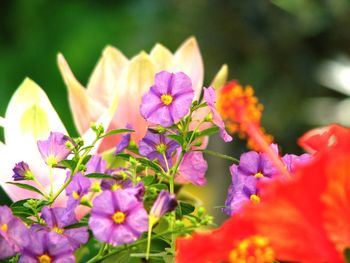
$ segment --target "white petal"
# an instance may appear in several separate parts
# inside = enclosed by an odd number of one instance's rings
[[[48,190],[49,184],[48,178],[49,170],[42,159],[37,147],[37,140],[46,139],[49,135],[50,131],[54,131],[68,134],[58,115],[52,106],[44,91],[34,82],[27,78],[21,85],[13,95],[6,111],[4,131],[6,145],[0,144],[0,166],[2,167],[0,171],[0,181],[2,186],[13,200],[18,200],[22,198],[28,198],[37,196],[31,192],[3,183],[12,180],[12,169],[17,162],[23,161],[27,162],[37,178]],[[61,186],[65,178],[64,171],[58,171],[53,174],[55,187],[57,188]]]
[[[160,44],[156,44],[153,48],[150,53],[150,57],[156,66],[157,73],[163,70],[169,71],[171,70],[173,55],[167,48]]]
[[[111,46],[107,46],[103,51],[102,56],[96,66],[90,78],[89,82],[87,86],[87,91],[90,97],[98,101],[107,107],[111,101],[111,96],[112,92],[116,89],[116,84],[121,74],[123,69],[127,66],[128,60],[119,50]]]
[[[228,67],[225,63],[220,69],[216,75],[215,76],[210,86],[215,87],[213,88],[217,90],[220,89],[222,87],[223,87],[227,80],[228,74]]]
[[[91,122],[95,122],[104,111],[107,108],[93,98],[89,97],[84,87],[78,82],[74,76],[62,54],[58,54],[57,61],[58,59],[58,65],[68,90],[69,100],[70,106],[75,124],[79,133],[82,134],[89,129]]]
[[[204,68],[202,59],[200,51],[196,40],[194,37],[190,37],[179,47],[174,56],[173,65],[172,69],[175,73],[181,71],[187,74],[191,78],[194,90],[195,90],[195,99],[198,99],[200,95],[202,89],[204,73]]]

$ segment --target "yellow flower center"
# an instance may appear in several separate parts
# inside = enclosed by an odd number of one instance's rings
[[[111,190],[113,191],[117,191],[115,190],[122,188],[120,184],[116,183],[115,183],[111,186]]]
[[[166,105],[170,105],[172,103],[173,99],[173,97],[171,95],[165,94],[161,96],[161,101]]]
[[[260,197],[254,194],[252,195],[250,195],[250,200],[254,203],[260,203]]]
[[[1,229],[3,232],[7,232],[8,228],[8,225],[7,224],[3,224],[1,225]]]
[[[72,196],[75,200],[78,200],[80,197],[80,195],[75,191],[73,191]]]
[[[53,231],[59,234],[63,234],[64,230],[63,228],[60,228],[56,226],[55,225],[52,229],[52,231]]]
[[[156,145],[156,150],[160,153],[162,154],[166,152],[167,146],[163,143],[159,143],[161,144]]]
[[[113,221],[117,224],[121,224],[125,221],[125,217],[126,217],[124,213],[120,211],[117,211],[119,212],[114,213],[112,217]]]
[[[254,235],[243,240],[237,244],[235,248],[231,251],[229,256],[230,262],[241,263],[245,262],[260,263],[269,263],[274,261],[274,253],[273,249],[269,246],[269,242],[266,238],[259,235]]]
[[[254,177],[259,178],[265,177],[264,176],[261,172],[257,172],[259,173],[254,174]]]
[[[51,263],[52,260],[51,257],[46,254],[44,254],[38,257],[38,261],[41,263]]]
[[[58,162],[55,156],[53,155],[49,155],[46,160],[46,162],[49,166],[53,166],[58,164]]]

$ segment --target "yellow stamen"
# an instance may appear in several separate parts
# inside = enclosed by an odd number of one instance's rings
[[[3,224],[1,225],[1,229],[3,232],[7,232],[8,228],[8,225],[7,224]]]
[[[268,241],[264,236],[254,235],[256,236],[251,236],[243,240],[236,245],[235,248],[231,251],[229,256],[230,262],[253,262],[266,263],[274,261],[274,253],[273,249],[269,245]]]
[[[54,166],[58,164],[58,162],[55,156],[53,155],[49,155],[46,160],[46,163],[50,166]]]
[[[173,99],[173,97],[171,95],[165,94],[161,96],[161,101],[166,105],[170,105],[172,103]]]
[[[260,203],[260,197],[254,194],[250,196],[250,200],[254,203]]]
[[[156,145],[156,149],[160,154],[161,152],[161,154],[166,152],[167,146],[163,143],[159,143],[161,144]]]
[[[52,260],[51,257],[46,254],[44,254],[38,257],[38,261],[41,263],[51,263]]]
[[[260,172],[257,173],[253,175],[257,178],[261,178],[265,176]]]
[[[80,195],[75,191],[73,191],[72,196],[75,200],[78,200],[80,197]]]
[[[115,183],[111,186],[111,190],[113,191],[117,191],[115,190],[119,189],[123,187],[119,184],[117,183]]]
[[[63,234],[64,230],[63,228],[60,228],[56,226],[55,225],[52,229],[52,231],[53,231],[59,234]]]
[[[126,217],[124,213],[120,211],[117,211],[119,212],[114,213],[112,217],[113,221],[117,224],[121,224],[125,221],[125,217]]]

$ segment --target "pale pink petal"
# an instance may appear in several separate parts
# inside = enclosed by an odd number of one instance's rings
[[[75,124],[79,133],[82,134],[89,129],[91,122],[96,122],[100,115],[105,111],[106,107],[94,99],[88,96],[87,92],[83,86],[78,82],[74,76],[62,54],[58,54],[57,61],[58,59],[58,65],[68,90],[69,102]]]
[[[195,99],[199,99],[200,94],[202,89],[204,73],[204,68],[202,59],[200,51],[196,39],[193,37],[188,38],[178,49],[175,53],[173,63],[172,69],[175,73],[181,71],[187,74],[191,78],[194,90],[195,90]]]
[[[116,88],[117,82],[122,73],[122,70],[126,67],[128,63],[128,59],[117,49],[111,46],[107,46],[103,51],[102,56],[98,62],[91,76],[87,85],[87,92],[90,97],[98,101],[102,104],[108,107],[111,102],[113,92]]]
[[[172,65],[173,55],[167,48],[160,44],[156,44],[153,48],[150,53],[150,57],[156,66],[156,71],[159,72],[163,70],[167,70],[168,71],[170,70]]]

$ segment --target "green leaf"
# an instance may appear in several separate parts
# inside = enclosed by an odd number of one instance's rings
[[[102,261],[102,263],[122,263],[129,262],[130,254],[128,250],[126,250],[111,256]]]
[[[152,169],[157,172],[162,172],[162,170],[160,166],[154,162],[142,157],[138,157],[140,158],[136,158],[137,161],[145,167],[148,167]],[[129,162],[130,158],[135,158],[129,154],[121,153],[116,155],[115,154],[116,158],[120,158]]]
[[[11,184],[23,189],[24,189],[34,192],[41,194],[43,196],[45,195],[38,189],[30,185],[20,183],[8,182],[6,183]]]
[[[159,165],[154,162],[149,160],[145,158],[136,158],[138,162],[139,162],[143,165],[147,167],[151,168],[156,171],[158,172],[162,172],[162,170]]]
[[[182,136],[173,134],[167,134],[166,136],[171,139],[177,142],[181,145],[183,145],[183,140]]]
[[[62,166],[67,168],[71,170],[72,172],[75,169],[76,163],[74,160],[62,160],[57,166],[63,167]]]
[[[84,175],[88,178],[103,179],[115,179],[115,177],[113,177],[113,176],[101,173],[91,173],[86,175]]]
[[[145,186],[149,186],[150,185],[153,183],[155,178],[153,177],[155,176],[150,175],[148,176],[146,176],[142,177],[142,181],[144,182]]]
[[[107,137],[112,135],[124,133],[130,132],[134,132],[134,130],[130,129],[114,129],[116,130],[112,130],[108,132],[101,136],[99,137],[102,138]]]
[[[194,134],[194,138],[193,140],[203,137],[208,136],[210,136],[217,133],[219,130],[220,129],[216,126],[212,126],[214,127],[211,127],[202,131],[196,132],[195,136]],[[193,134],[191,133],[193,132],[189,133],[189,135]]]
[[[195,209],[195,208],[192,204],[180,201],[179,200],[179,204],[177,208],[176,209],[176,214],[181,218],[185,215],[191,214]]]
[[[159,191],[164,189],[167,190],[168,189],[168,185],[160,183],[156,183],[158,184],[153,184],[152,187],[153,187],[159,190]]]
[[[24,200],[20,200],[12,204],[11,205],[10,207],[14,215],[15,215],[22,218],[22,219],[27,217],[30,216],[34,215],[34,213],[33,209],[40,211],[42,208],[43,207],[48,204],[48,202],[43,200],[37,199],[22,199]],[[34,206],[32,210],[31,207],[30,203],[35,203],[36,205]]]

